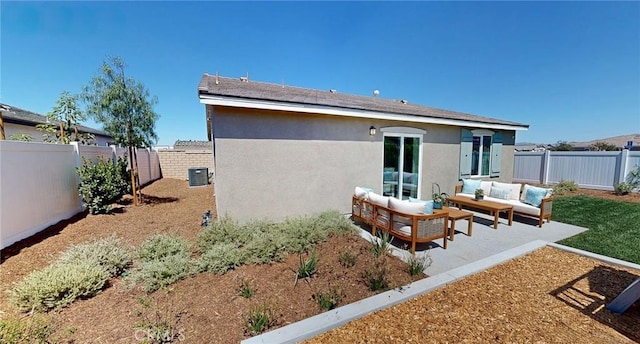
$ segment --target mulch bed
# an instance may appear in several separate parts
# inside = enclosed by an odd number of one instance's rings
[[[105,290],[95,297],[78,301],[61,310],[49,312],[55,331],[52,338],[63,343],[135,343],[146,339],[146,332],[136,329],[136,324],[167,321],[175,327],[176,341],[187,343],[236,343],[250,335],[246,332],[244,316],[251,307],[267,305],[275,314],[275,328],[292,323],[322,312],[313,296],[334,288],[342,294],[341,306],[374,295],[365,284],[362,275],[374,263],[368,242],[356,236],[350,237],[332,236],[315,247],[319,260],[318,271],[312,278],[294,283],[299,256],[290,254],[283,262],[258,266],[254,265],[244,266],[221,276],[208,273],[202,273],[178,282],[165,289],[149,295],[121,278],[113,279]],[[188,188],[187,181],[161,179],[144,188],[143,205],[135,207],[127,197],[112,215],[92,215],[82,214],[61,222],[28,239],[17,243],[0,252],[0,317],[16,316],[16,312],[8,303],[7,290],[31,272],[46,266],[70,245],[114,234],[134,246],[138,246],[149,236],[159,233],[177,234],[194,243],[201,228],[202,213],[213,208],[213,187]],[[390,288],[407,284],[426,276],[410,277],[405,263],[396,258],[388,258]],[[356,265],[350,268],[343,267],[338,261],[338,255],[347,251],[357,255]],[[256,294],[249,299],[239,296],[238,289],[243,279],[256,288]],[[142,306],[141,299],[150,302],[148,307]]]
[[[607,265],[596,261],[550,248],[545,248],[391,308],[377,312],[313,339],[311,343],[384,342],[559,342],[603,343],[640,341],[640,308],[637,303],[622,316],[613,315],[603,308],[640,273]],[[293,285],[298,256],[289,256],[284,262],[263,266],[245,266],[222,276],[204,273],[183,280],[166,289],[149,295],[120,279],[112,280],[109,287],[96,297],[78,301],[61,310],[49,313],[55,329],[53,338],[62,342],[89,343],[135,343],[145,339],[145,333],[136,330],[136,324],[146,321],[170,320],[177,332],[176,340],[187,343],[236,343],[246,337],[243,315],[251,306],[268,305],[276,314],[276,326],[287,325],[320,312],[313,295],[336,286],[344,295],[341,305],[373,295],[363,283],[362,272],[372,264],[367,241],[357,238],[331,237],[316,248],[320,261],[317,275],[310,280]],[[78,215],[0,252],[0,318],[17,314],[8,304],[5,291],[32,271],[43,268],[70,245],[114,234],[137,246],[152,234],[161,233],[178,234],[194,243],[200,229],[201,213],[213,208],[213,187],[188,188],[187,181],[164,179],[145,187],[143,205],[134,208],[126,198],[112,215]],[[396,259],[389,259],[391,287],[407,284],[415,280],[406,273],[406,265]],[[640,203],[640,195],[617,196],[607,191],[581,190],[573,193]],[[356,266],[344,269],[337,261],[337,256],[347,250],[358,255]],[[256,293],[250,300],[239,296],[237,290],[242,278],[257,287]],[[151,300],[148,308],[141,306],[140,299]]]
[[[622,315],[614,315],[605,308],[618,294],[640,275],[640,271],[611,266],[588,258],[547,247],[487,270],[398,305],[367,315],[344,326],[325,333],[305,342],[309,344],[322,343],[472,343],[486,342],[507,343],[549,342],[562,343],[627,343],[640,342],[640,301],[636,303]]]

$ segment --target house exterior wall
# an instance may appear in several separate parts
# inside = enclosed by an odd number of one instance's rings
[[[171,178],[183,180],[188,180],[188,168],[207,167],[211,173],[213,171],[213,155],[211,150],[158,150],[158,154],[163,178]]]
[[[32,142],[43,142],[43,133],[35,128],[35,126],[30,126],[19,124],[5,122],[5,135],[8,140],[12,135],[17,134],[27,134],[33,137],[34,141]],[[96,145],[101,146],[108,146],[110,142],[110,138],[99,135],[94,134],[95,138]]]
[[[355,186],[371,187],[377,193],[382,193],[383,145],[383,134],[381,129],[387,127],[410,127],[424,130],[420,198],[431,199],[431,187],[434,182],[439,184],[442,192],[452,193],[458,180],[461,130],[457,127],[359,118],[215,107],[213,121],[215,144],[215,190],[218,213],[242,221],[258,218],[280,219],[289,216],[315,213],[329,209],[336,209],[344,213],[350,213],[351,198]],[[513,158],[513,143],[505,139],[503,152],[501,177],[494,180],[511,181]],[[378,130],[375,136],[369,136],[369,126],[375,126]],[[505,137],[511,137],[514,132],[505,132]]]

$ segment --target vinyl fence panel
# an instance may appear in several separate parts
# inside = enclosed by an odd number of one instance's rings
[[[84,146],[73,143],[68,145],[58,144],[35,143],[1,140],[0,145],[0,248],[4,248],[18,241],[26,238],[62,220],[69,218],[83,210],[78,191],[79,180],[76,167],[81,166],[83,157],[94,162],[101,156],[106,160],[126,156],[127,148]],[[160,177],[159,160],[155,151],[153,157],[148,149],[138,150],[141,181],[144,185]]]
[[[63,145],[9,141],[0,141],[0,247],[4,248],[19,240],[24,239],[64,219],[71,217],[82,210],[78,192],[78,180],[75,168],[76,157],[72,145]]]
[[[606,190],[614,190],[614,184],[625,180],[631,171],[640,167],[640,152],[621,151],[576,152],[572,151],[520,152],[514,152],[514,169],[513,180],[519,182],[547,184],[556,184],[563,180],[576,182],[582,188]]]

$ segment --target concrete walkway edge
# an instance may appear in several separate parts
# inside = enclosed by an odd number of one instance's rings
[[[243,344],[274,343],[295,343],[315,336],[359,318],[369,313],[395,305],[449,284],[466,277],[483,271],[494,266],[529,253],[547,245],[548,241],[536,240],[531,242],[445,272],[417,281],[406,286],[400,287],[317,315],[254,337],[242,341]]]

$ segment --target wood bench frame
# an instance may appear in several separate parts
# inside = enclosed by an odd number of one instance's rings
[[[446,249],[449,234],[448,223],[448,211],[442,211],[431,215],[421,214],[407,214],[377,204],[362,198],[352,196],[352,218],[359,220],[371,226],[371,234],[375,236],[378,229],[388,233],[393,236],[405,241],[411,242],[411,254],[415,253],[416,243],[424,243],[443,238],[443,248]],[[411,223],[411,236],[398,231],[393,227],[395,222]]]
[[[551,222],[552,211],[553,201],[553,196],[546,197],[548,198],[543,198],[539,207],[540,211],[540,215],[535,215],[524,212],[518,211],[514,209],[513,212],[514,213],[525,216],[536,218],[538,219],[538,227],[542,228],[545,218],[547,221],[547,223]],[[455,187],[455,194],[461,193],[462,188],[462,184],[457,184]],[[522,188],[520,192],[522,194]]]

